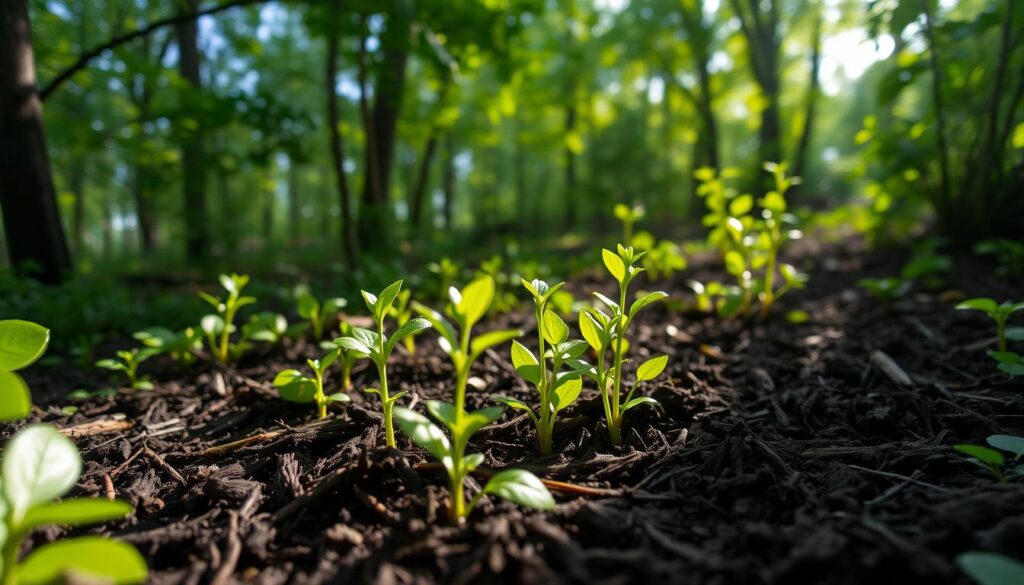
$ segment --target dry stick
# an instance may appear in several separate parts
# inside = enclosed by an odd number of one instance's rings
[[[113,477],[117,475],[121,472],[133,461],[139,456],[143,453],[143,448],[141,447],[135,450],[123,463],[109,473]]]
[[[269,441],[278,438],[288,432],[288,430],[278,430],[261,433],[224,444],[215,446],[208,448],[199,455],[203,457],[217,456],[252,444]]]
[[[68,437],[83,437],[122,431],[130,429],[134,426],[133,422],[126,420],[101,419],[58,430],[64,435]]]
[[[116,496],[116,492],[113,484],[111,476],[107,473],[103,473],[103,479],[105,487],[105,497],[109,500],[114,500]]]
[[[349,468],[343,467],[333,471],[330,475],[324,477],[320,481],[310,492],[294,499],[272,515],[272,522],[276,523],[292,514],[317,499],[321,497],[338,485]]]
[[[884,477],[903,481],[913,483],[917,485],[945,493],[951,493],[954,491],[947,488],[933,484],[910,477],[890,472],[881,471],[850,464],[848,467],[859,471]]]
[[[163,469],[177,481],[183,485],[187,485],[186,481],[177,470],[165,461],[164,458],[147,446],[143,447],[143,453],[155,460]]]
[[[250,518],[255,511],[263,490],[257,487],[249,496],[238,511],[230,510],[227,546],[220,565],[217,571],[211,580],[209,585],[225,585],[231,578],[239,560],[242,546],[239,534],[240,530],[239,518],[243,524],[248,522]]]

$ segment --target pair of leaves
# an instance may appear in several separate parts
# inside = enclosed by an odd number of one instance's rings
[[[351,336],[341,337],[334,341],[340,348],[370,357],[375,363],[385,361],[397,344],[407,337],[415,334],[432,326],[431,322],[424,318],[419,317],[410,320],[399,328],[390,336],[385,336],[383,352],[380,348],[380,335],[375,332],[361,328],[352,328]]]
[[[343,298],[328,298],[322,303],[316,299],[313,295],[308,293],[301,296],[297,302],[297,312],[302,319],[313,320],[319,320],[324,317],[340,312],[340,310],[347,306],[347,300]]]
[[[984,312],[992,318],[998,320],[1004,320],[1012,314],[1018,311],[1024,310],[1024,302],[1004,302],[999,304],[994,300],[990,298],[974,298],[960,303],[955,307],[960,310],[976,310]]]
[[[379,295],[375,295],[364,290],[361,293],[367,306],[371,313],[376,323],[380,324],[388,314],[403,285],[403,281],[399,280],[386,287]]]
[[[538,305],[543,305],[557,292],[564,286],[564,282],[560,282],[553,285],[550,285],[543,280],[537,279],[530,281],[521,278],[521,283],[531,294]]]
[[[74,486],[81,473],[81,459],[77,449],[71,441],[48,425],[32,425],[22,430],[6,445],[0,469],[2,476],[3,503],[8,509],[6,538],[19,539],[32,528],[52,524],[79,526],[121,518],[131,513],[131,506],[125,502],[94,498],[76,498],[58,502],[52,502]],[[139,553],[129,545],[101,537],[84,537],[50,543],[33,551],[18,568],[4,567],[5,572],[16,570],[19,583],[38,584],[60,582],[69,572],[117,583],[137,583],[146,580],[147,570],[145,562]]]
[[[469,330],[485,315],[493,300],[495,292],[495,284],[493,278],[486,275],[471,282],[459,291],[453,287],[449,289],[449,298],[451,302],[452,315],[459,323],[464,332]]]
[[[0,325],[0,421],[12,420],[27,416],[31,408],[31,396],[27,385],[21,377],[14,372],[34,363],[45,351],[49,342],[49,330],[35,323],[21,320],[1,320]]]

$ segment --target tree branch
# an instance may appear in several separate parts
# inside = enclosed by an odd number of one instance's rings
[[[90,62],[106,51],[113,49],[165,27],[175,25],[197,19],[201,17],[216,14],[236,7],[256,4],[275,0],[230,0],[226,3],[193,12],[178,14],[155,21],[141,28],[116,36],[84,53],[71,65],[56,75],[39,92],[40,99],[44,101],[49,97],[64,83],[80,71],[88,66]]]

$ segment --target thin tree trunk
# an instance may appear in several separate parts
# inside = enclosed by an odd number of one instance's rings
[[[444,225],[446,229],[452,228],[452,218],[455,195],[455,182],[456,178],[455,174],[454,155],[454,137],[450,129],[445,138],[445,158],[442,182],[443,184],[443,211]]]
[[[351,207],[351,198],[344,166],[345,157],[343,139],[340,132],[340,119],[338,107],[337,80],[339,32],[337,15],[339,6],[338,0],[332,0],[331,7],[330,33],[328,37],[325,81],[331,153],[341,207],[341,231],[343,252],[350,269],[354,271],[358,269],[358,258],[353,229],[353,221]]]
[[[938,206],[940,218],[949,214],[949,206],[951,199],[948,150],[946,136],[944,106],[941,88],[941,70],[933,30],[933,22],[929,0],[921,0],[922,12],[924,16],[924,32],[928,45],[930,57],[929,62],[932,75],[931,87],[934,111],[936,119],[936,136],[939,159],[940,185],[940,196],[943,202]],[[946,225],[947,230],[953,227]],[[952,218],[944,217],[947,221]]]
[[[72,166],[69,187],[74,197],[73,219],[72,223],[73,235],[73,249],[77,257],[81,258],[84,252],[85,226],[85,160],[79,156]]]
[[[14,267],[30,261],[40,268],[39,277],[46,282],[56,283],[71,272],[72,265],[57,205],[42,121],[42,106],[37,92],[30,22],[25,0],[6,0],[0,3],[0,201],[11,263]]]
[[[440,129],[436,123],[431,126],[411,195],[409,222],[410,222],[410,233],[414,239],[418,236],[423,226],[423,209],[426,203],[430,172],[436,152],[440,131]],[[441,81],[441,87],[438,93],[436,110],[439,112],[444,107],[450,82],[450,75],[445,71]]]
[[[295,157],[289,157],[289,165],[287,173],[288,203],[288,228],[286,233],[288,234],[288,244],[293,248],[299,246],[302,233],[301,225],[302,216],[300,186],[300,176],[299,167]]]
[[[209,239],[206,204],[204,135],[201,127],[185,137],[182,147],[182,168],[183,174],[186,257],[189,261],[205,263],[209,255]],[[177,33],[179,49],[179,73],[197,91],[202,87],[200,68],[201,57],[198,45],[198,29],[196,20],[188,20],[177,24]],[[197,8],[197,0],[180,0],[181,12],[194,12]]]
[[[815,18],[813,37],[813,45],[810,63],[810,74],[805,106],[805,120],[796,151],[793,169],[793,176],[803,177],[805,170],[806,158],[813,131],[815,116],[815,108],[819,91],[819,75],[821,56],[822,15],[819,11]]]

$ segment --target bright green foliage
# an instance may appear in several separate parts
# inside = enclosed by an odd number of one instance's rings
[[[461,275],[463,268],[458,262],[446,257],[445,257],[436,262],[429,263],[427,266],[428,271],[436,276],[436,289],[432,290],[433,298],[443,301],[447,298],[448,291],[457,278]]]
[[[497,254],[481,262],[476,274],[479,277],[490,277],[494,282],[495,288],[494,297],[490,309],[493,313],[505,313],[514,309],[519,302],[516,296],[510,289],[509,275],[503,270],[504,260],[502,256]]]
[[[49,343],[50,333],[48,329],[32,322],[20,320],[1,320],[0,325],[0,421],[14,420],[27,416],[31,408],[31,398],[28,387],[23,379],[15,372],[32,364],[42,356]]]
[[[308,321],[311,328],[314,339],[318,341],[323,338],[324,331],[331,326],[333,320],[337,319],[339,314],[347,305],[347,300],[342,298],[329,298],[321,302],[308,292],[298,297],[297,306],[297,314]]]
[[[410,305],[411,295],[411,291],[406,289],[399,292],[398,296],[394,305],[390,308],[389,315],[396,321],[396,326],[400,329],[408,323],[412,317],[413,313]],[[416,332],[407,336],[403,340],[403,345],[409,354],[415,354],[415,340]]]
[[[738,302],[731,289],[719,286],[720,293],[724,300],[715,307],[722,316],[746,315],[753,307],[755,299],[761,302],[760,315],[762,319],[768,317],[775,302],[790,290],[803,288],[808,277],[789,264],[779,263],[778,258],[782,245],[801,236],[800,231],[790,228],[797,220],[787,210],[785,195],[789,188],[799,183],[799,177],[787,177],[785,163],[769,163],[763,165],[773,176],[775,187],[755,202],[760,208],[760,219],[754,215],[755,199],[748,194],[736,196],[713,171],[702,169],[696,176],[703,181],[697,192],[705,196],[709,211],[703,222],[710,228],[709,243],[723,251],[726,271],[735,278],[739,293]],[[775,280],[782,277],[782,283],[777,288]]]
[[[645,231],[640,231],[630,240],[626,240],[639,252],[646,252],[641,261],[650,282],[671,278],[675,272],[686,268],[687,262],[678,244],[668,240],[657,241],[652,233]]]
[[[1009,351],[989,351],[988,355],[997,361],[999,370],[1013,377],[1017,377],[1024,376],[1024,357],[1017,353]],[[1024,340],[1024,328],[1009,328],[1007,331],[1007,338],[1017,340]]]
[[[534,316],[537,324],[538,352],[543,358],[539,359],[530,350],[517,341],[512,341],[511,358],[517,373],[537,388],[539,399],[539,407],[536,413],[530,405],[510,397],[499,397],[498,401],[508,406],[527,412],[536,427],[538,444],[541,453],[546,456],[552,454],[553,431],[557,413],[570,405],[579,397],[582,387],[581,376],[593,367],[580,359],[588,347],[585,341],[568,339],[568,328],[556,312],[548,308],[549,301],[565,283],[550,285],[539,279],[529,282],[524,279],[521,284],[532,294],[534,302]]]
[[[959,444],[954,446],[955,450],[968,456],[969,460],[989,470],[1000,483],[1005,483],[1010,475],[1024,478],[1024,437],[1005,435],[993,435],[988,437],[986,441],[990,447],[970,444]],[[1011,453],[1013,457],[1008,459],[1002,452]]]
[[[955,307],[960,310],[975,310],[983,312],[993,320],[996,326],[998,352],[1007,352],[1007,338],[1016,339],[1024,336],[1024,332],[1018,332],[1016,328],[1008,333],[1006,326],[1007,321],[1011,315],[1024,309],[1024,302],[1012,302],[1008,301],[998,304],[992,298],[974,298],[960,303]]]
[[[351,375],[352,368],[358,360],[368,358],[369,356],[360,352],[344,348],[332,341],[330,342],[326,341],[321,343],[321,347],[325,349],[331,349],[336,347],[339,350],[338,361],[341,374],[340,386],[343,391],[348,391],[352,388]],[[339,325],[340,337],[352,337],[353,327],[349,323],[342,321]]]
[[[160,353],[157,349],[152,348],[134,349],[116,351],[116,359],[104,359],[95,363],[97,367],[113,371],[122,371],[127,378],[130,388],[140,390],[153,390],[153,385],[147,376],[139,376],[137,369],[142,363]]]
[[[604,265],[618,283],[619,297],[617,302],[599,293],[594,293],[595,297],[608,308],[609,314],[596,307],[581,313],[579,325],[582,336],[597,355],[596,367],[587,372],[596,381],[601,394],[611,442],[617,446],[622,444],[622,420],[627,411],[642,404],[657,404],[651,397],[633,397],[640,382],[652,380],[661,374],[667,364],[667,356],[658,356],[641,364],[637,370],[637,379],[623,401],[623,368],[629,348],[629,343],[626,337],[630,325],[642,309],[653,303],[665,299],[668,295],[662,291],[651,292],[627,305],[627,294],[630,283],[644,270],[634,265],[641,260],[643,254],[619,245],[616,253],[606,249],[602,251]],[[611,355],[610,365],[607,358],[609,351]]]
[[[329,351],[321,360],[309,359],[307,363],[314,373],[314,377],[308,377],[302,374],[299,370],[291,369],[284,370],[278,373],[274,380],[274,385],[278,387],[281,396],[286,400],[299,403],[313,403],[317,406],[318,417],[322,419],[326,417],[328,404],[336,402],[350,402],[350,396],[342,392],[326,395],[324,391],[324,378],[327,371],[337,359],[340,351],[337,347]]]
[[[2,560],[0,566],[3,585],[26,584],[46,584],[64,582],[66,575],[74,574],[85,580],[119,584],[140,583],[146,580],[148,572],[145,561],[134,547],[114,540],[93,536],[75,538],[49,543],[34,550],[19,564],[19,554],[23,538],[34,528],[54,524],[71,527],[93,524],[123,518],[132,512],[131,506],[123,501],[94,498],[71,498],[55,501],[73,488],[81,473],[82,465],[80,454],[74,444],[55,429],[47,425],[31,425],[17,433],[4,448],[1,475],[2,494],[0,502]]]
[[[272,344],[277,344],[286,338],[294,338],[301,334],[310,324],[304,323],[289,324],[286,317],[279,313],[264,311],[251,316],[242,329],[242,339],[266,342]]]
[[[201,328],[206,335],[209,342],[211,354],[218,360],[225,363],[240,354],[244,347],[241,342],[237,348],[232,348],[230,342],[230,335],[235,331],[234,319],[239,309],[247,305],[255,303],[256,299],[250,296],[241,296],[241,291],[249,282],[249,277],[245,275],[231,274],[221,274],[219,278],[221,284],[228,293],[227,298],[221,299],[204,292],[199,292],[199,296],[215,308],[218,314],[205,316],[201,323]]]
[[[1024,563],[1015,559],[999,554],[987,552],[969,552],[957,556],[956,562],[959,567],[979,585],[1011,585],[1024,583]]]
[[[620,202],[613,207],[613,214],[622,224],[623,231],[622,236],[624,242],[631,243],[633,239],[633,230],[636,223],[644,218],[646,214],[644,206],[636,205],[632,207]]]
[[[482,455],[465,456],[464,449],[472,434],[501,415],[502,410],[499,406],[467,414],[465,407],[467,384],[472,365],[487,350],[522,335],[522,330],[501,330],[488,332],[475,339],[471,338],[472,328],[488,311],[495,296],[495,283],[489,276],[482,276],[461,289],[449,288],[449,301],[445,310],[446,316],[415,301],[412,307],[438,331],[440,348],[451,358],[456,373],[455,404],[432,402],[427,404],[432,415],[447,426],[453,437],[452,442],[435,426],[421,416],[409,411],[404,411],[400,423],[405,433],[440,460],[448,470],[452,488],[451,497],[450,516],[453,521],[459,521],[468,514],[463,495],[463,483],[468,473],[482,461]]]
[[[911,287],[911,282],[898,277],[887,277],[885,278],[862,278],[857,281],[857,285],[868,293],[868,295],[889,305],[897,299],[906,295],[909,291]]]
[[[145,346],[162,354],[167,353],[183,368],[193,364],[196,359],[196,353],[202,349],[202,334],[197,328],[189,327],[177,333],[163,327],[153,327],[136,333],[132,336]]]
[[[377,327],[377,332],[353,326],[351,335],[337,338],[335,342],[340,349],[367,356],[377,367],[380,384],[380,389],[366,389],[365,392],[377,394],[381,399],[387,447],[396,448],[392,414],[395,402],[406,392],[400,392],[392,396],[389,392],[386,367],[388,359],[396,345],[406,337],[432,326],[427,320],[421,318],[411,319],[403,326],[398,328],[390,337],[385,334],[384,322],[401,290],[402,281],[400,280],[386,287],[378,296],[363,290],[362,295]]]
[[[464,500],[463,489],[465,478],[483,462],[484,457],[481,453],[465,454],[465,449],[471,436],[478,430],[500,417],[503,409],[497,406],[469,413],[458,411],[450,404],[434,400],[426,402],[427,411],[450,430],[451,438],[438,426],[422,415],[406,408],[397,408],[395,414],[397,422],[403,433],[441,462],[449,477],[452,499],[449,505],[449,518],[454,523],[462,522],[472,511],[483,496],[489,494],[498,496],[523,506],[545,510],[553,509],[555,503],[553,497],[540,479],[526,470],[510,469],[495,474],[467,504]]]
[[[688,284],[694,292],[696,297],[696,309],[705,313],[715,312],[722,317],[730,317],[737,314],[743,302],[743,292],[737,285],[727,285],[717,281],[702,283],[692,279]]]

